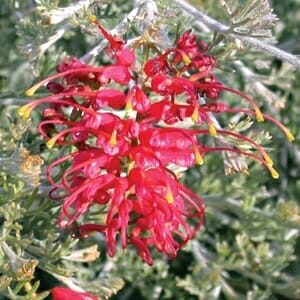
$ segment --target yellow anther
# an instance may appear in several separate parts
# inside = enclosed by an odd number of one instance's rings
[[[191,62],[190,58],[183,52],[181,53],[183,61],[185,65],[189,65]]]
[[[131,195],[131,191],[129,190],[125,192],[125,198],[127,198]]]
[[[46,144],[47,148],[51,149],[52,147],[53,149],[53,145],[54,146],[56,142],[56,138],[55,137],[51,138],[50,140],[48,140]]]
[[[269,155],[265,153],[266,154],[263,154],[264,159],[267,165],[268,164],[269,166],[273,166],[273,162]]]
[[[215,137],[216,135],[217,137],[217,131],[215,127],[212,123],[209,123],[208,125],[209,129],[209,133],[210,135]]]
[[[255,110],[256,114],[256,118],[258,122],[263,122],[264,120],[263,114],[261,112],[258,108],[256,109]]]
[[[116,131],[113,131],[113,132],[109,141],[110,146],[114,147],[115,145],[116,147],[117,141],[117,135]]]
[[[268,168],[271,174],[271,176],[275,179],[277,179],[281,176],[279,174],[272,166],[268,165]]]
[[[176,72],[176,76],[179,77],[183,76],[182,75],[182,72],[177,70]]]
[[[23,106],[19,108],[17,113],[18,113],[19,116],[26,120],[30,118],[31,113],[32,109],[30,106],[26,105]]]
[[[26,89],[25,95],[28,96],[33,96],[37,90],[40,86],[40,84],[37,84],[33,86],[27,90]]]
[[[193,74],[195,75],[191,75],[189,79],[191,80],[189,81],[197,81],[199,76],[199,74]]]
[[[196,148],[195,147],[195,152],[194,152],[196,164],[201,165],[203,165],[204,161],[203,158],[200,153],[198,149]]]
[[[197,81],[198,79],[202,79],[203,77],[203,72],[204,72],[208,69],[205,67],[201,67],[200,69],[199,67],[199,72],[201,73],[198,73],[191,75],[189,79],[192,81]],[[211,80],[211,78],[207,77],[203,80],[205,80],[205,82],[210,82]]]
[[[132,101],[130,98],[126,103],[125,110],[126,112],[131,111],[133,107],[132,105]]]
[[[199,119],[199,112],[198,105],[195,106],[192,116],[191,117],[191,118],[194,123],[197,123]]]
[[[90,15],[89,18],[90,23],[94,23],[97,19],[98,18],[94,15]]]
[[[173,203],[174,201],[174,197],[172,192],[170,188],[171,187],[167,187],[167,190],[166,197],[165,197],[167,202],[169,203]]]
[[[293,142],[295,139],[294,135],[286,128],[284,131],[285,134],[287,138],[290,142]]]

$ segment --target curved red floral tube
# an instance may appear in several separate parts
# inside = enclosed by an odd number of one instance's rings
[[[99,300],[101,299],[92,294],[87,292],[78,292],[68,288],[60,287],[56,287],[51,290],[52,298],[54,300]]]

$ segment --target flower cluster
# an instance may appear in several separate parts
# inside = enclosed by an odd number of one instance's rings
[[[124,249],[129,244],[135,246],[140,257],[149,264],[153,263],[150,249],[154,248],[172,258],[176,257],[178,251],[193,237],[203,223],[204,213],[203,201],[180,182],[174,166],[187,168],[203,164],[205,155],[210,152],[227,151],[250,157],[263,164],[271,173],[274,178],[278,178],[278,174],[272,166],[272,161],[264,149],[254,141],[238,133],[217,127],[213,114],[241,112],[257,118],[260,122],[267,119],[279,126],[291,141],[293,137],[288,129],[268,115],[262,114],[257,105],[247,96],[220,83],[212,73],[216,62],[214,58],[207,54],[208,46],[203,42],[198,42],[195,35],[188,31],[179,38],[174,48],[162,52],[157,49],[157,53],[140,66],[136,58],[134,50],[129,48],[122,39],[113,36],[102,27],[96,19],[92,21],[109,43],[106,53],[111,59],[111,64],[97,67],[89,65],[75,58],[67,58],[57,66],[57,73],[37,84],[27,91],[27,96],[32,96],[39,87],[45,84],[52,95],[32,102],[21,108],[18,112],[26,119],[35,107],[41,104],[48,104],[43,113],[43,119],[39,125],[39,131],[46,140],[49,148],[55,145],[72,145],[73,151],[51,163],[47,169],[47,175],[52,186],[51,198],[62,199],[62,208],[59,218],[59,226],[68,227],[93,208],[100,207],[107,215],[104,223],[88,223],[75,227],[83,237],[93,231],[104,233],[107,241],[108,255],[113,256],[116,251],[116,246],[118,239]],[[230,136],[250,143],[255,151],[243,151],[233,147],[209,147],[200,142],[198,138],[204,135],[217,136]],[[230,108],[227,104],[218,101],[221,91],[233,92],[250,105],[249,109]],[[193,125],[188,128],[179,126],[183,121]]]

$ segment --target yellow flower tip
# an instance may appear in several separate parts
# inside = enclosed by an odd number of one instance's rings
[[[288,141],[292,142],[295,141],[295,138],[293,134],[287,129],[285,131],[286,138],[287,136]]]
[[[33,96],[34,95],[36,91],[40,86],[41,85],[37,84],[33,86],[27,90],[26,89],[25,95],[31,97],[29,96]]]
[[[199,119],[199,115],[198,106],[196,106],[191,117],[191,118],[193,122],[193,123],[197,123]]]
[[[272,177],[275,179],[278,179],[280,176],[278,172],[271,166],[268,166],[270,172]]]
[[[53,148],[56,142],[56,139],[55,138],[51,138],[51,139],[47,141],[46,145],[48,149],[49,149]]]
[[[117,142],[116,134],[116,130],[115,132],[114,130],[109,141],[110,146],[112,147],[116,146]]]
[[[23,118],[24,120],[28,120],[30,118],[31,112],[32,110],[30,106],[26,105],[25,105],[21,107],[20,107],[17,112],[19,116]]]
[[[94,15],[90,15],[89,18],[90,23],[94,23],[97,19],[98,18]]]
[[[167,190],[166,197],[165,197],[167,202],[169,203],[173,203],[174,201],[174,197],[172,193],[172,192],[168,186]]]
[[[176,74],[177,77],[181,77],[182,76],[182,72],[181,71],[177,71]]]
[[[197,81],[198,79],[198,75],[200,74],[193,74],[195,75],[191,75],[189,79],[191,80],[189,81]]]
[[[214,125],[213,124],[209,124],[209,133],[210,135],[215,137],[216,135],[217,137],[217,131]]]
[[[195,160],[196,164],[201,165],[205,164],[204,163],[203,157],[201,155],[197,148],[195,150]]]
[[[265,154],[264,155],[264,159],[267,165],[272,166],[273,166],[273,162],[269,155]]]
[[[189,65],[191,62],[191,61],[187,54],[183,53],[182,54],[182,58],[185,65]]]
[[[256,109],[255,113],[256,111],[256,118],[258,122],[263,122],[264,121],[264,117],[260,110],[258,109]]]
[[[132,110],[132,108],[133,108],[131,99],[130,99],[126,102],[125,111],[127,112]]]

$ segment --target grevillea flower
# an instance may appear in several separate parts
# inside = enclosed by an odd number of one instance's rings
[[[78,292],[68,288],[60,287],[56,287],[51,290],[51,295],[52,293],[53,300],[95,300],[99,300],[101,299],[92,294],[87,292]]]
[[[100,232],[106,236],[108,255],[114,256],[119,240],[123,248],[133,245],[142,259],[149,264],[153,263],[151,250],[154,249],[165,254],[170,258],[174,258],[182,247],[193,238],[203,223],[204,215],[204,205],[202,199],[192,192],[179,181],[180,174],[174,170],[174,166],[187,169],[193,166],[203,164],[205,155],[211,152],[231,152],[254,159],[266,167],[274,178],[279,177],[271,159],[264,148],[246,136],[236,132],[216,127],[214,114],[229,113],[242,113],[256,118],[260,122],[266,120],[272,122],[284,132],[290,141],[294,139],[288,129],[270,116],[262,113],[256,103],[246,95],[222,84],[212,73],[217,60],[207,53],[208,47],[203,41],[198,42],[195,35],[188,31],[181,36],[174,47],[149,58],[139,70],[133,49],[128,48],[121,38],[112,36],[94,18],[92,21],[109,43],[106,53],[112,58],[111,65],[101,66],[92,66],[73,58],[66,58],[57,68],[57,73],[40,82],[26,92],[30,96],[44,84],[52,95],[31,102],[20,109],[19,114],[28,119],[31,112],[37,105],[48,104],[43,113],[43,118],[38,127],[40,133],[46,139],[48,148],[58,145],[72,145],[73,151],[51,163],[47,169],[47,176],[53,188],[50,194],[52,198],[62,201],[62,207],[58,222],[61,227],[69,227],[82,216],[88,214],[91,207],[102,209],[106,214],[106,222],[80,224],[72,229],[84,237],[91,232]],[[232,146],[209,147],[201,142],[200,136],[223,137],[230,137],[250,144],[253,151],[243,151]],[[221,92],[228,92],[240,97],[248,108],[231,108],[228,104],[217,101]],[[53,293],[57,299],[62,299],[64,289],[58,287]],[[187,121],[195,126],[184,128],[177,124],[182,121]]]

